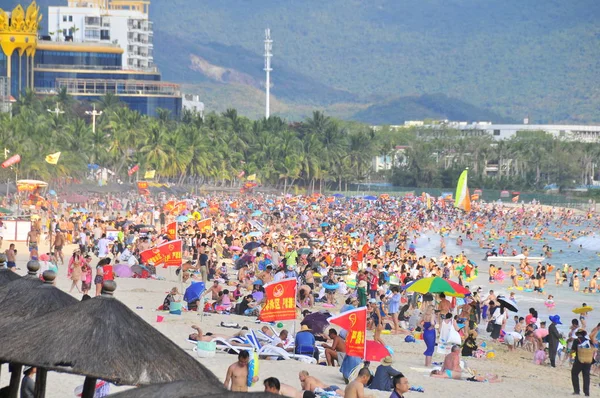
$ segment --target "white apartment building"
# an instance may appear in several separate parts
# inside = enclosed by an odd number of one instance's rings
[[[153,26],[148,17],[149,0],[69,0],[68,6],[48,7],[48,33],[53,41],[95,42],[116,44],[124,50],[122,58],[122,67],[126,70],[136,70],[146,71],[155,69],[153,58]]]

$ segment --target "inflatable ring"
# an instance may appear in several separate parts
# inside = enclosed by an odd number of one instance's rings
[[[347,281],[346,283],[347,287],[354,289],[356,286],[356,281]]]
[[[259,358],[258,353],[254,352],[252,355],[251,359],[248,364],[248,373],[247,386],[251,387],[256,383],[252,380],[259,374]]]
[[[333,284],[327,284],[323,283],[322,285],[325,289],[330,290],[337,290],[339,287],[339,283]]]

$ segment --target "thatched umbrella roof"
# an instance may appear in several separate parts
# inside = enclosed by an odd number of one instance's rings
[[[175,381],[177,382],[156,384],[128,390],[120,393],[110,395],[109,398],[162,398],[166,397],[173,398],[199,398],[212,397],[235,398],[260,398],[262,397],[269,398],[277,396],[270,393],[261,392],[247,393],[227,391],[222,384],[219,386],[208,386],[204,383],[196,381]]]
[[[21,278],[22,277],[11,270],[7,269],[0,269],[0,286],[2,286],[6,284]]]
[[[52,285],[56,275],[53,271],[46,271],[43,275],[45,283],[41,285],[36,285],[29,289],[20,291],[15,294],[7,295],[0,303],[0,334],[2,334],[2,328],[12,325],[13,323],[30,319],[79,303],[79,301],[73,297],[57,288]]]
[[[26,291],[39,286],[44,283],[37,277],[37,272],[40,267],[39,262],[35,261],[29,261],[27,264],[28,271],[28,275],[17,279],[9,283],[0,286],[0,303],[6,297],[12,296],[18,294],[19,292]]]
[[[26,321],[15,323],[10,327],[3,328],[4,336],[0,345],[0,360],[27,364],[61,372],[84,375],[88,376],[84,385],[84,395],[91,388],[92,394],[96,379],[102,379],[116,384],[137,385],[168,382],[180,380],[201,380],[206,386],[221,384],[215,375],[187,353],[119,301],[111,296],[117,284],[112,281],[105,281],[103,295],[57,311]]]

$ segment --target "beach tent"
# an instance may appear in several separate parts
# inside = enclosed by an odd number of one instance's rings
[[[9,327],[16,322],[34,319],[39,316],[79,303],[79,300],[68,294],[53,286],[53,282],[56,277],[55,271],[45,271],[43,275],[44,279],[44,283],[35,285],[4,297],[0,303],[0,334],[4,336],[4,328]],[[36,377],[36,388],[39,392],[39,397],[45,396],[45,389],[46,369],[39,368]],[[21,375],[21,365],[13,365],[11,379],[11,389],[14,388],[18,389],[19,379]]]
[[[3,342],[0,346],[0,361],[7,361],[45,368],[49,370],[86,376],[82,398],[93,398],[97,378],[121,385],[142,385],[183,380],[196,380],[208,387],[222,384],[214,374],[113,296],[117,284],[113,281],[104,281],[102,295],[30,320],[15,323],[10,327],[3,329]]]
[[[250,392],[246,393],[229,391],[224,388],[222,384],[218,386],[209,386],[204,383],[196,381],[178,381],[170,383],[164,383],[141,387],[110,395],[109,398],[162,398],[166,397],[173,398],[193,398],[208,397],[239,398],[246,398],[277,397],[274,394],[262,392]]]

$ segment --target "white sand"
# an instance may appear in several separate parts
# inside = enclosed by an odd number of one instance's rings
[[[427,373],[417,370],[424,365],[424,343],[404,343],[404,336],[383,335],[384,340],[394,349],[394,367],[405,374],[412,386],[422,386],[425,390],[424,396],[457,397],[529,397],[533,395],[543,397],[558,397],[571,395],[570,369],[566,366],[559,369],[537,366],[532,363],[532,354],[521,350],[509,354],[504,347],[496,347],[496,359],[468,359],[468,366],[482,374],[495,372],[504,378],[504,383],[492,384],[428,378]],[[117,279],[116,297],[127,305],[162,333],[193,355],[192,344],[186,342],[187,335],[192,332],[190,325],[199,324],[204,331],[222,334],[233,334],[237,330],[218,327],[220,321],[237,322],[242,326],[257,327],[253,318],[230,315],[212,315],[201,318],[195,311],[178,316],[161,314],[153,310],[161,304],[168,290],[174,286],[179,286],[173,270],[160,269],[157,273],[167,281],[132,279]],[[298,371],[305,369],[326,383],[345,386],[339,368],[310,365],[295,361],[265,361],[260,364],[260,380],[272,376],[278,377],[282,382],[299,388]],[[74,388],[83,383],[84,377],[51,372],[48,375],[47,397],[72,397]],[[216,374],[219,379],[223,380],[228,366],[237,359],[234,355],[218,353],[216,357],[198,360]],[[21,274],[26,274],[27,251],[24,244],[20,243],[17,247],[19,254],[17,263]],[[68,291],[72,282],[66,278],[66,266],[60,268],[57,288]],[[3,365],[0,380],[2,386],[7,385],[9,377],[7,365]],[[600,396],[597,377],[592,376],[592,396]],[[483,274],[471,285],[487,285]],[[389,397],[389,392],[368,391],[378,397]],[[155,322],[157,313],[166,316],[162,323]],[[70,256],[75,245],[70,245],[63,251]],[[262,391],[262,382],[258,382],[251,390]],[[535,306],[540,310],[545,309],[542,300]],[[292,330],[292,322],[284,322],[285,328]],[[48,243],[42,243],[40,253],[44,253]],[[520,315],[525,315],[526,308],[523,302]],[[442,361],[443,357],[437,354],[433,361]],[[113,392],[129,387],[113,387]],[[120,347],[107,347],[116,353]],[[420,396],[415,392],[410,392],[408,396]],[[3,250],[8,247],[8,242],[4,242]],[[371,364],[372,370],[378,364]],[[81,294],[73,294],[79,299]]]

